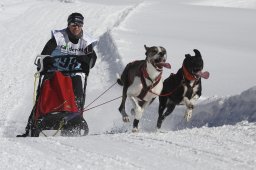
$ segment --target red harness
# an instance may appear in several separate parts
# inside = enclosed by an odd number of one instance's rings
[[[188,72],[188,71],[184,65],[182,66],[183,74],[183,75],[185,79],[183,80],[184,82],[186,78],[186,80],[191,81],[195,80],[192,86],[192,88],[195,86],[198,81],[198,77],[197,79],[195,76]],[[173,94],[182,84],[181,82],[181,84],[176,87],[176,88],[169,92],[164,94],[157,94],[151,91],[150,92],[156,95],[161,96],[169,96]],[[172,74],[171,72],[171,76],[174,76],[173,72]]]
[[[187,80],[192,81],[193,80],[197,80],[197,78],[193,75],[190,73],[189,72],[185,66],[184,65],[182,66],[183,74]]]
[[[152,89],[160,82],[162,74],[162,72],[153,80],[150,78],[148,73],[146,69],[146,64],[142,65],[142,66],[140,70],[140,76],[143,87],[140,93],[137,97],[142,100],[143,100],[143,99],[147,94]],[[152,83],[151,85],[147,86],[146,81],[146,79],[150,80]]]
[[[188,71],[184,65],[182,66],[183,72],[183,74],[186,80],[190,81],[194,81],[193,85],[191,87],[193,88],[197,83],[199,79],[200,78],[198,78],[190,73]]]

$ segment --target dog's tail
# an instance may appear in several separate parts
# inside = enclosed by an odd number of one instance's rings
[[[117,75],[117,83],[121,86],[125,85],[124,84],[120,77],[120,76],[117,72],[116,77]]]

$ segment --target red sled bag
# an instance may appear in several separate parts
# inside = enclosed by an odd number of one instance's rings
[[[61,72],[57,71],[56,71],[51,79],[48,79],[43,82],[39,96],[36,108],[36,112],[35,116],[36,120],[41,116],[45,116],[50,113],[55,112],[78,112],[78,108],[75,101],[75,97],[71,78],[67,76],[64,76]]]

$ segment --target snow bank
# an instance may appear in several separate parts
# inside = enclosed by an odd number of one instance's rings
[[[185,110],[185,106],[178,106],[171,116],[170,115],[164,123],[164,129],[173,130],[178,130],[188,128],[201,127],[203,126],[214,127],[226,125],[233,125],[242,121],[256,122],[256,85],[238,95],[227,97],[218,98],[214,97],[203,100],[197,104],[193,112],[192,118],[190,122],[186,122],[183,118]]]

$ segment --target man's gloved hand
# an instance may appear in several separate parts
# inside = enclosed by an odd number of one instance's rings
[[[81,63],[81,67],[84,73],[88,76],[89,74],[90,69],[89,62],[90,64],[90,59],[86,56],[80,56],[76,58],[78,59],[77,60]]]
[[[86,63],[81,63],[81,67],[84,73],[88,76],[89,74],[90,68],[88,64]]]
[[[51,68],[53,67],[54,61],[55,61],[53,57],[48,56],[43,59],[43,63],[44,69],[42,70],[46,71]]]

